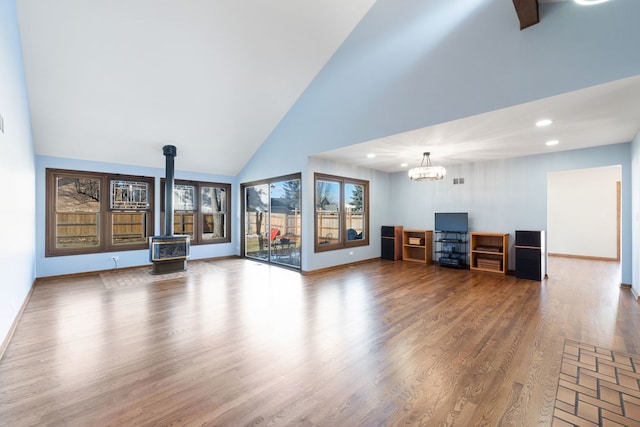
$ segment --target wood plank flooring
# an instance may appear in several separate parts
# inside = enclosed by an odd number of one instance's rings
[[[550,278],[541,283],[488,273],[446,269],[409,262],[378,260],[356,266],[307,275],[241,258],[209,261],[215,268],[181,278],[107,289],[99,275],[49,281],[38,284],[0,364],[0,425],[22,426],[39,425],[212,425],[385,426],[389,425],[458,426],[525,426],[552,425],[566,340],[633,355],[640,354],[640,306],[628,289],[621,288],[618,263],[550,258]]]

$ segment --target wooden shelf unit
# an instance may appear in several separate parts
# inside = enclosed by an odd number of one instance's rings
[[[403,230],[403,236],[402,259],[408,261],[421,262],[427,264],[431,264],[433,261],[433,231],[429,230]]]
[[[469,267],[473,270],[478,270],[506,274],[508,267],[509,234],[498,233],[472,232],[470,236],[471,263]]]

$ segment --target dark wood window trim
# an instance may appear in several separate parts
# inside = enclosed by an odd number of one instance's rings
[[[247,201],[246,188],[264,185],[271,186],[271,184],[286,181],[299,181],[300,187],[298,206],[299,209],[303,204],[302,185],[302,173],[294,173],[292,174],[284,175],[243,183],[240,184],[241,204],[241,222],[240,226],[242,231],[241,238],[241,255],[247,257],[247,237],[246,235],[248,226],[247,221]],[[302,223],[305,221],[299,220],[299,231],[293,236],[286,235],[281,237],[288,238],[290,237],[299,241],[298,246],[301,253],[297,256],[301,256],[303,247],[302,242]],[[269,199],[269,205],[271,208],[271,199]],[[288,266],[285,264],[278,264],[282,266]],[[300,210],[300,218],[302,218],[302,214]],[[299,266],[293,268],[299,269]]]
[[[148,237],[152,235],[154,228],[154,216],[153,212],[154,200],[154,177],[149,177],[46,168],[46,221],[45,256],[49,257],[143,249],[148,249]],[[94,209],[90,212],[91,216],[95,216],[95,222],[88,225],[93,228],[92,234],[97,240],[96,244],[59,247],[58,243],[59,231],[64,228],[58,221],[58,215],[68,214],[72,211],[57,211],[57,189],[56,183],[58,178],[81,179],[100,184],[96,194],[97,198]],[[112,207],[111,182],[129,181],[133,184],[139,183],[148,185],[145,197],[146,202],[133,207]],[[119,233],[113,229],[118,226],[124,229],[131,225],[126,218],[132,218],[136,216],[140,217],[138,236],[144,242],[126,243],[126,231]],[[75,222],[68,227],[80,227]],[[71,238],[75,237],[80,233],[76,232],[72,233]],[[116,239],[120,239],[121,243],[114,243]],[[90,197],[84,190],[85,197]]]
[[[322,252],[369,245],[369,181],[319,173],[314,173],[314,248],[315,252]],[[318,181],[325,181],[331,183],[336,183],[339,187],[339,199],[337,209],[335,215],[338,222],[338,232],[339,236],[329,239],[319,233],[319,211],[318,206],[323,202],[319,200],[318,187]],[[352,239],[348,232],[347,217],[348,213],[346,205],[347,195],[344,189],[350,184],[363,187],[362,197],[363,199],[362,214],[364,223],[359,237]]]
[[[231,210],[232,197],[231,190],[231,184],[227,183],[220,183],[212,182],[174,179],[174,185],[180,185],[191,186],[195,187],[195,196],[196,194],[195,207],[193,210],[184,210],[174,209],[174,229],[176,215],[180,218],[186,218],[190,215],[193,215],[193,234],[189,244],[194,245],[203,245],[210,244],[227,243],[231,242],[231,223],[232,219]],[[224,216],[224,237],[205,239],[202,235],[206,213],[202,212],[202,188],[217,188],[224,189],[226,194],[226,209],[220,213]],[[164,193],[165,179],[161,178],[161,201],[160,205],[161,213],[161,223],[164,223]]]

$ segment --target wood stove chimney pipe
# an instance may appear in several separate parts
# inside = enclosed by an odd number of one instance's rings
[[[172,145],[165,145],[163,148],[163,153],[166,158],[166,163],[165,194],[165,236],[173,236],[173,221],[174,211],[173,206],[174,184],[174,161],[177,151],[176,147]]]

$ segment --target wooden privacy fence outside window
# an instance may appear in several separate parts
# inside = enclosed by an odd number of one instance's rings
[[[174,211],[173,232],[177,235],[190,235],[190,245],[222,243],[231,242],[230,213],[231,205],[230,201],[231,189],[231,184],[181,180],[175,180],[174,191]],[[161,179],[161,221],[164,222],[164,189],[165,181]]]
[[[146,243],[147,239],[146,233],[147,227],[146,220],[147,222],[146,213],[113,213],[113,218],[112,222],[113,230],[112,229],[113,243],[117,244]]]
[[[90,246],[96,246],[100,245],[98,214],[58,214],[57,219],[56,244],[58,248],[64,248]],[[112,230],[113,244],[146,243],[146,215],[141,213],[113,213]]]
[[[314,173],[314,193],[315,207],[314,230],[314,250],[318,252],[343,249],[343,248],[369,245],[369,182],[364,180]]]
[[[46,169],[46,231],[45,256],[56,256],[138,249],[147,249],[148,239],[153,230],[153,188],[154,178],[68,170]]]
[[[340,227],[339,214],[335,212],[317,212],[318,226],[318,234],[321,240],[331,243],[336,243],[339,241],[340,231]],[[345,214],[345,218],[346,230],[351,229],[356,230],[359,234],[363,229],[363,217],[361,212],[349,212]]]
[[[271,213],[271,225],[265,229],[264,223],[261,227],[261,233],[268,237],[271,229],[277,229],[279,233],[277,238],[285,237],[292,238],[299,238],[301,231],[301,217],[300,213],[289,214],[287,213]],[[257,230],[257,220],[256,215],[248,215],[246,220],[247,222],[248,229],[253,230]]]
[[[56,214],[56,247],[61,248],[92,246],[96,246],[100,245],[98,219],[98,214],[93,213],[85,214],[71,213],[67,214],[63,213]]]

